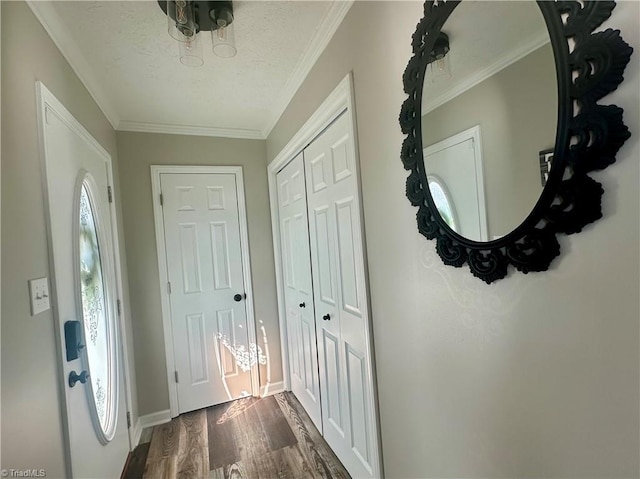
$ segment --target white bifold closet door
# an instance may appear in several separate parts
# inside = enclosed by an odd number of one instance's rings
[[[277,185],[284,280],[284,292],[288,338],[288,356],[290,368],[290,383],[292,391],[303,406],[318,429],[322,431],[316,336],[311,270],[303,157],[301,153],[277,174]]]
[[[362,478],[373,477],[374,439],[376,428],[372,422],[374,415],[370,408],[372,391],[371,376],[371,360],[367,343],[366,292],[364,262],[354,148],[348,115],[342,114],[304,150],[304,160],[308,209],[308,214],[319,366],[323,435],[328,443],[353,477]]]

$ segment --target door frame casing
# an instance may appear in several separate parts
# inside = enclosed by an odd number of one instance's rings
[[[64,339],[60,329],[56,289],[56,276],[53,252],[52,229],[49,200],[49,182],[47,174],[47,149],[46,128],[48,111],[52,111],[69,129],[89,145],[104,161],[107,168],[107,177],[109,185],[114,186],[112,158],[110,154],[54,95],[41,81],[35,81],[39,148],[47,239],[51,309],[56,324],[54,329],[57,343],[58,372],[61,383],[59,394],[61,401],[66,472],[70,477],[72,471],[71,456],[71,447],[69,431],[70,423],[67,411],[68,400],[66,386],[67,381],[64,370],[65,353]],[[131,364],[128,352],[129,339],[127,335],[126,320],[126,308],[124,308],[124,290],[122,278],[123,274],[119,236],[116,204],[115,200],[108,205],[111,224],[111,237],[117,298],[121,304],[120,313],[116,312],[117,318],[117,365],[123,375],[126,412],[130,414],[133,409],[131,380],[129,373]],[[122,427],[126,427],[130,452],[137,444],[136,432],[134,427],[125,423]]]
[[[236,179],[236,192],[238,203],[238,213],[244,285],[246,297],[245,303],[248,335],[248,341],[257,345],[257,337],[255,321],[251,275],[247,220],[243,173],[242,166],[194,166],[172,165],[150,165],[151,174],[153,206],[159,277],[167,375],[170,405],[170,414],[172,418],[179,415],[177,385],[174,374],[175,368],[175,356],[171,318],[170,297],[167,287],[169,281],[164,232],[164,223],[163,210],[160,201],[162,174],[233,174]],[[258,367],[251,367],[251,387],[253,396],[259,396],[260,387]]]
[[[363,318],[365,318],[365,340],[370,367],[365,371],[372,389],[368,401],[375,429],[372,464],[374,465],[373,477],[384,477],[381,446],[380,423],[377,392],[376,369],[375,363],[369,282],[364,221],[356,120],[355,115],[355,97],[352,72],[349,72],[269,164],[267,168],[275,265],[278,314],[283,369],[284,389],[290,391],[290,368],[288,356],[288,335],[287,331],[284,278],[282,267],[282,248],[279,228],[280,220],[278,209],[277,174],[300,153],[334,121],[342,114],[348,117],[349,133],[353,140],[355,178],[357,191],[355,197],[359,213],[361,240],[357,247],[363,258],[365,299],[363,306]]]

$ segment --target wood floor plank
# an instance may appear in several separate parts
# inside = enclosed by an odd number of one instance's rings
[[[177,420],[173,420],[169,422],[155,427],[152,436],[149,452],[148,461],[152,462],[156,462],[161,459],[178,455],[179,439],[181,427],[181,421]]]
[[[240,458],[240,462],[244,468],[243,473],[248,477],[255,479],[260,478],[260,458],[269,452],[269,446],[266,431],[259,427],[260,423],[259,417],[255,406],[258,399],[253,399],[244,410],[242,414],[239,414],[231,420],[234,427],[234,432]]]
[[[273,478],[278,479],[315,479],[320,476],[316,476],[301,452],[296,445],[279,449],[262,457],[258,463],[258,467],[260,478],[269,479]]]
[[[178,445],[176,454],[177,458],[177,478],[186,479],[200,479],[208,477],[209,465],[209,459],[207,433],[207,425],[206,412],[204,409],[183,414],[177,418],[180,426]]]
[[[207,408],[207,422],[209,457],[209,466],[210,470],[216,470],[226,465],[233,464],[240,460],[239,452],[236,443],[234,425],[229,416],[225,416],[230,406],[227,404],[223,404]]]
[[[287,392],[274,395],[275,399],[282,410],[289,423],[292,430],[298,441],[298,444],[307,461],[315,473],[324,478],[346,479],[350,479],[350,476],[344,467],[324,440],[302,407],[293,394]]]
[[[245,466],[240,462],[231,464],[218,468],[215,470],[210,471],[209,479],[255,479],[247,474]]]
[[[155,461],[147,461],[144,474],[141,478],[146,479],[175,479],[177,474],[177,456],[168,456]]]
[[[141,479],[144,473],[146,463],[148,455],[150,443],[145,443],[137,446],[132,453],[127,464],[126,469],[121,478],[122,479]]]
[[[181,425],[180,442],[178,454],[182,453],[182,449],[201,448],[208,447],[208,439],[207,416],[205,409],[199,410],[180,415],[179,418]]]
[[[267,438],[269,449],[272,452],[282,448],[292,446],[298,442],[276,400],[272,395],[261,399],[256,403],[255,408],[263,430],[268,431]]]
[[[176,479],[206,479],[209,474],[209,454],[208,447],[189,447],[177,459],[177,466]]]
[[[294,477],[302,477],[312,479],[319,479],[321,476],[317,474],[307,461],[298,444],[282,449],[281,451],[290,468],[294,472]]]

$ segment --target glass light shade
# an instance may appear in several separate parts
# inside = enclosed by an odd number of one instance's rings
[[[199,39],[200,35],[195,35],[190,42],[179,42],[179,55],[181,63],[187,66],[194,67],[198,67],[204,64],[202,52],[202,44]]]
[[[237,51],[235,40],[234,24],[221,25],[217,29],[211,31],[213,53],[217,56],[224,58],[230,58],[236,55]]]
[[[432,62],[428,66],[428,75],[431,83],[440,83],[448,80],[452,78],[451,63],[451,54],[449,51],[448,53],[438,57]]]
[[[181,42],[190,42],[197,34],[197,27],[192,3],[185,0],[167,0],[167,7],[168,32],[172,38]]]

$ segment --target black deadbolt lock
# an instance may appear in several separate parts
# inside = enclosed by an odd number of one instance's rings
[[[80,350],[84,348],[82,331],[80,321],[66,321],[64,326],[66,357],[67,362],[78,358]]]

